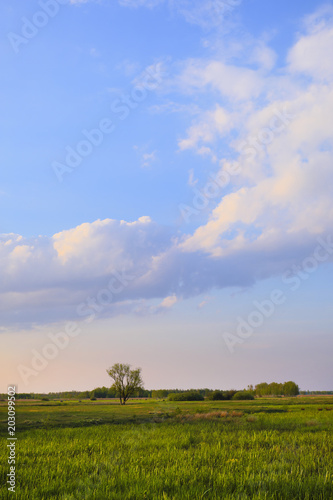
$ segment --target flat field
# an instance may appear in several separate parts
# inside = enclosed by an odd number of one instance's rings
[[[333,499],[333,396],[257,399],[253,401],[231,401],[177,402],[146,400],[133,400],[121,408],[116,400],[83,401],[17,402],[16,478],[17,482],[16,494],[6,491],[6,475],[9,471],[8,460],[6,403],[2,402],[0,408],[0,438],[2,443],[0,451],[1,499],[38,500],[49,499],[72,500],[170,500],[287,499]]]

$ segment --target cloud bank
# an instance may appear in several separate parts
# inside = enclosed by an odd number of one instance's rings
[[[304,29],[288,53],[284,69],[274,72],[275,54],[262,43],[253,44],[251,51],[252,66],[231,63],[222,58],[192,59],[181,62],[169,85],[181,95],[195,93],[210,96],[211,106],[201,110],[179,141],[179,149],[207,156],[219,174],[223,174],[231,163],[237,163],[237,173],[219,196],[205,223],[190,233],[184,226],[183,234],[153,222],[148,215],[132,222],[107,219],[84,224],[48,237],[25,238],[21,235],[5,234],[0,236],[1,308],[4,325],[28,325],[89,316],[93,310],[98,313],[98,304],[104,303],[103,314],[111,315],[127,312],[161,312],[171,308],[181,299],[200,295],[216,288],[253,285],[256,281],[283,274],[292,266],[313,253],[320,237],[324,237],[329,249],[333,220],[332,191],[333,182],[331,118],[333,114],[333,61],[326,55],[333,38],[332,9],[327,7],[304,19]],[[149,301],[158,300],[160,304],[151,310]],[[123,0],[123,4],[136,4]]]

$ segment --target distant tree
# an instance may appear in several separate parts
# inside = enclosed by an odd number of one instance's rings
[[[86,399],[90,398],[90,392],[88,391],[84,391],[80,393],[79,394],[79,399]]]
[[[114,398],[117,396],[117,392],[116,391],[112,386],[109,390],[108,388],[107,398]]]
[[[90,394],[91,397],[102,398],[106,398],[108,394],[108,388],[104,387],[99,387],[94,389]]]
[[[20,393],[16,395],[16,398],[19,399],[32,399],[32,395],[29,393]]]
[[[284,394],[283,384],[281,383],[280,383],[273,382],[268,385],[269,389],[269,394],[275,396]]]
[[[237,391],[232,397],[233,400],[253,400],[254,398],[254,396],[250,393],[252,392],[246,391]]]
[[[295,396],[299,394],[299,387],[296,383],[292,381],[288,381],[283,384],[283,394],[287,396]]]
[[[225,394],[220,390],[216,390],[211,392],[208,394],[208,399],[211,400],[225,400],[227,399]]]
[[[225,391],[223,392],[225,396],[225,399],[230,400],[234,397],[233,396],[239,391],[237,391],[233,389],[231,390]]]
[[[263,383],[257,384],[255,387],[255,394],[258,396],[268,396],[266,395],[275,396],[283,395],[288,396],[294,396],[299,394],[299,388],[296,383],[292,381],[288,381],[283,384],[274,382],[270,383],[271,384]]]
[[[152,391],[151,390],[147,390],[142,388],[140,388],[135,392],[134,396],[138,398],[150,398],[151,396]]]
[[[167,391],[169,390],[153,390],[152,393],[152,398],[157,399],[163,399],[167,398],[169,392]]]
[[[264,383],[257,384],[255,387],[255,391],[256,395],[260,396],[264,396],[269,394],[269,391],[268,384],[264,382]]]
[[[139,368],[132,370],[130,369],[130,365],[126,364],[121,364],[117,363],[107,370],[108,375],[115,381],[110,389],[114,389],[120,400],[120,405],[125,405],[126,402],[135,392],[141,388],[143,389],[143,382],[141,376],[141,369]]]
[[[170,401],[203,401],[205,397],[201,395],[199,391],[191,390],[187,391],[178,393],[170,393],[168,397],[169,402]]]

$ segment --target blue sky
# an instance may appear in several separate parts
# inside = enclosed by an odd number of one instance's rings
[[[85,389],[109,383],[104,369],[118,361],[142,367],[146,387],[240,387],[265,381],[294,379],[303,389],[332,389],[332,371],[328,354],[332,349],[332,315],[330,311],[332,274],[332,157],[333,65],[328,55],[333,35],[333,4],[314,1],[205,0],[42,1],[4,0],[0,5],[1,23],[0,51],[3,69],[0,85],[2,173],[0,191],[0,248],[2,324],[0,328],[2,389],[14,380],[23,391]],[[80,333],[72,337],[65,333],[72,323]]]

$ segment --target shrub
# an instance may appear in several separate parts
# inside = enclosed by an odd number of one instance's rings
[[[49,398],[47,397],[42,397],[41,400],[44,401],[49,401]]]
[[[238,391],[234,390],[227,390],[229,391],[224,391],[225,398],[228,400],[231,400],[233,397]]]
[[[213,401],[220,400],[226,400],[227,398],[223,392],[219,390],[216,390],[209,393],[208,398],[210,400],[215,400]]]
[[[238,391],[240,392],[236,392],[232,397],[233,400],[253,400],[254,398],[254,397],[250,392],[246,391]]]
[[[202,401],[205,399],[204,398],[199,392],[195,391],[186,391],[188,392],[177,393],[173,393],[169,394],[168,399],[170,401]]]

